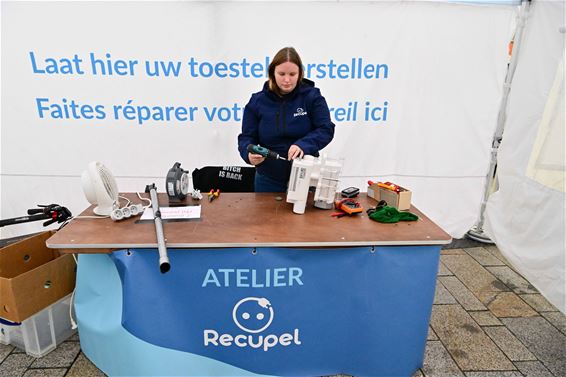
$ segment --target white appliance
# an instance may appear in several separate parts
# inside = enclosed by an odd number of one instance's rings
[[[294,159],[292,165],[290,178],[287,195],[287,203],[293,203],[293,212],[299,214],[304,214],[305,210],[309,187],[315,187],[316,189],[314,196],[314,206],[318,208],[329,209],[333,207],[339,181],[339,177],[343,164],[342,160],[328,158],[324,155],[318,158],[308,155],[301,159]]]
[[[94,161],[89,164],[87,169],[82,173],[81,182],[86,199],[92,204],[97,206],[93,210],[95,214],[103,216],[109,216],[117,204],[118,202],[118,190],[116,181],[111,171],[98,161]]]

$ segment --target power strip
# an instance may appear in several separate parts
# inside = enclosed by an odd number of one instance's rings
[[[113,221],[118,221],[142,214],[143,210],[143,204],[133,204],[122,208],[116,208],[111,212],[110,216]]]

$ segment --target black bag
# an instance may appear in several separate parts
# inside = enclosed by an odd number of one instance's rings
[[[206,193],[213,189],[220,189],[221,192],[254,192],[255,168],[251,167],[233,166],[208,166],[200,169],[196,169],[192,172],[193,188],[201,191],[201,193]]]

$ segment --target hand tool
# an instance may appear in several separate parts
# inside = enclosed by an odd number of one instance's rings
[[[378,186],[398,193],[401,192],[401,188],[397,185],[390,182],[374,182],[370,180],[368,180],[368,185],[371,186],[374,184],[377,184]]]
[[[51,204],[49,205],[37,205],[41,208],[28,209],[27,212],[29,216],[24,216],[10,219],[0,220],[0,227],[34,221],[48,219],[48,221],[44,222],[42,226],[48,226],[56,222],[60,223],[64,222],[72,217],[71,212],[65,207],[55,204]]]
[[[220,190],[218,189],[215,190],[213,189],[212,188],[208,194],[208,198],[209,202],[211,202],[215,199],[219,197],[220,193]]]
[[[378,182],[378,186],[398,193],[401,191],[400,187],[390,182],[384,182],[386,183]]]
[[[260,155],[266,158],[275,159],[279,159],[287,161],[287,159],[282,157],[277,153],[266,148],[262,147],[258,145],[249,144],[247,147],[247,150],[249,153],[256,154]]]

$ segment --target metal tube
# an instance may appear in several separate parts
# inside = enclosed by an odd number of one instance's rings
[[[485,212],[488,200],[495,177],[495,171],[497,164],[497,160],[498,150],[501,143],[506,119],[506,109],[513,79],[519,56],[523,33],[530,8],[530,0],[523,0],[521,6],[518,18],[512,54],[503,86],[503,95],[498,114],[496,129],[492,141],[492,147],[490,165],[487,173],[478,221],[467,233],[468,237],[480,242],[489,243],[494,243],[484,232],[483,228],[485,220]]]
[[[152,206],[156,231],[157,240],[159,256],[159,265],[161,273],[167,273],[170,269],[170,264],[166,247],[162,223],[161,215],[158,202],[157,193],[154,185],[149,189],[150,197],[152,202]]]

